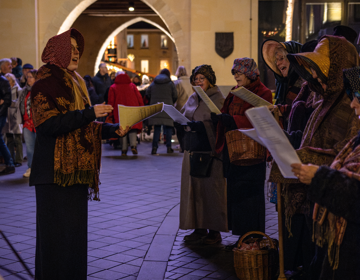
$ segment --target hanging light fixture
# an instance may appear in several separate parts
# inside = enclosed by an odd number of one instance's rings
[[[134,4],[135,3],[131,1],[129,3],[129,7],[128,9],[131,13],[132,12],[135,10]]]

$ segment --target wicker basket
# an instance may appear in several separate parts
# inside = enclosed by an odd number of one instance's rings
[[[261,145],[249,137],[237,130],[233,130],[226,133],[226,140],[228,148],[229,156],[231,164],[246,166],[257,164],[265,161],[266,153],[266,148]]]
[[[279,262],[279,258],[277,246],[277,241],[275,245],[273,240],[267,235],[261,232],[256,231],[252,231],[242,236],[238,243],[238,247],[234,249],[234,264],[236,272],[238,278],[242,280],[271,280],[276,279],[278,271]],[[242,244],[244,239],[251,234],[255,234],[262,235],[266,237],[266,239],[262,238],[248,238],[244,243],[249,243],[257,241],[259,244],[260,250],[239,250]]]

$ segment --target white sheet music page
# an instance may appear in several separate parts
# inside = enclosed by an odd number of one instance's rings
[[[218,114],[221,114],[221,112],[212,101],[210,98],[203,90],[200,86],[193,86],[193,88],[204,102],[207,105],[211,112]]]
[[[298,179],[291,170],[291,164],[296,163],[301,163],[301,162],[295,150],[292,146],[282,129],[266,106],[262,107],[257,107],[248,109],[245,113],[249,120],[252,124],[256,131],[259,138],[269,151],[276,162],[284,178]]]
[[[259,96],[243,87],[239,87],[239,88],[232,90],[231,93],[255,107],[265,106],[272,105],[272,104],[260,97]]]
[[[176,122],[181,124],[182,125],[187,125],[188,121],[189,122],[191,121],[188,119],[175,108],[174,106],[165,104],[163,106],[163,111],[164,111]]]
[[[265,147],[267,146],[262,142],[258,136],[257,132],[256,132],[255,128],[252,129],[238,129],[238,131],[242,132],[242,133],[251,138],[255,141],[257,142],[261,145]]]

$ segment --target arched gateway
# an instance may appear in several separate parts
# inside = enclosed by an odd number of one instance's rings
[[[177,15],[172,12],[172,10],[166,2],[162,0],[140,0],[153,9],[162,20],[164,24],[160,24],[149,19],[141,17],[135,17],[121,24],[109,31],[110,34],[99,44],[96,44],[102,46],[96,51],[96,55],[91,51],[88,63],[95,65],[96,68],[101,59],[103,53],[110,38],[114,37],[118,33],[132,24],[140,21],[144,21],[155,26],[164,32],[176,44],[179,60],[185,67],[190,68],[189,49],[190,51],[190,40],[184,40],[184,32],[181,25],[177,19]],[[81,14],[92,4],[96,2],[96,0],[72,0],[62,1],[58,0],[57,2],[61,4],[56,11],[56,17],[55,15],[47,26],[40,48],[40,52],[44,47],[48,39],[56,34],[62,33],[72,27]],[[169,32],[161,25],[165,25],[170,32]]]

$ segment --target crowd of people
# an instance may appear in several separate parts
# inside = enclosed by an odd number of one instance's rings
[[[180,203],[180,228],[194,231],[184,237],[184,242],[210,245],[222,242],[221,232],[231,231],[240,237],[250,231],[265,232],[265,208],[264,185],[266,178],[266,162],[272,165],[269,181],[276,185],[282,182],[285,212],[281,213],[286,234],[284,240],[285,270],[296,271],[302,267],[297,279],[358,279],[360,275],[358,241],[360,188],[360,76],[359,55],[354,45],[356,32],[345,26],[336,27],[334,33],[303,45],[296,42],[265,41],[262,46],[262,55],[267,67],[273,71],[277,86],[274,105],[268,105],[303,163],[291,165],[298,180],[286,181],[268,152],[255,161],[244,160],[240,153],[234,159],[234,141],[244,146],[247,142],[237,136],[230,142],[230,136],[238,135],[238,129],[249,129],[253,126],[244,113],[253,106],[230,92],[225,98],[216,83],[216,73],[210,64],[197,65],[188,77],[185,67],[179,66],[176,75],[179,79],[173,83],[168,69],[162,69],[151,84],[147,76],[130,78],[124,71],[117,72],[112,82],[104,63],[99,65],[99,71],[94,78],[87,76],[83,78],[76,72],[84,47],[84,40],[79,31],[73,29],[51,38],[43,51],[42,59],[45,64],[38,71],[26,64],[21,71],[21,59],[0,59],[0,128],[6,135],[7,146],[0,135],[0,151],[7,165],[1,175],[13,173],[22,161],[22,134],[26,143],[28,170],[24,175],[30,178],[30,185],[35,186],[37,203],[37,238],[35,271],[37,279],[86,279],[87,233],[87,199],[99,200],[99,171],[101,160],[101,139],[110,139],[126,155],[129,145],[133,154],[137,154],[136,136],[142,128],[142,122],[124,130],[119,125],[117,105],[140,106],[162,102],[174,106],[190,121],[186,125],[174,122],[164,111],[149,119],[145,125],[155,127],[151,154],[157,154],[161,126],[165,134],[167,153],[172,153],[171,138],[175,128],[183,155]],[[235,86],[231,90],[243,87],[272,104],[272,93],[260,80],[260,72],[253,58],[243,57],[235,59],[229,73],[233,77]],[[204,101],[192,90],[192,86],[199,86],[222,113],[212,113]],[[231,251],[237,242],[225,248]]]
[[[27,162],[28,168],[22,177],[30,177],[32,160],[34,150],[36,131],[32,119],[32,109],[30,95],[32,87],[36,79],[37,71],[32,65],[27,63],[23,67],[21,59],[13,57],[11,59],[5,58],[0,60],[0,88],[1,92],[0,105],[0,154],[7,167],[0,172],[1,175],[11,174],[15,172],[15,167],[20,167],[25,159]],[[26,157],[23,159],[23,138],[26,146]]]

